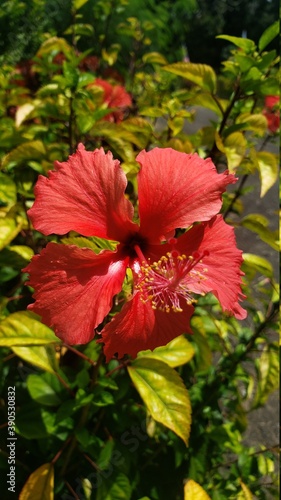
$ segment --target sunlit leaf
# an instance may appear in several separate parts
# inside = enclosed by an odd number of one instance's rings
[[[165,346],[158,347],[152,351],[149,350],[145,351],[141,351],[138,355],[138,357],[148,357],[154,359],[158,359],[164,362],[173,368],[184,364],[190,361],[194,355],[194,349],[191,343],[183,336],[179,336],[174,339]]]
[[[55,373],[58,369],[58,364],[56,356],[55,345],[46,345],[44,346],[33,346],[25,347],[11,346],[11,348],[16,355],[25,361],[37,367],[50,373]]]
[[[184,500],[211,500],[209,496],[203,488],[197,483],[193,480],[191,479],[189,480],[188,480],[184,487]]]
[[[256,46],[254,42],[254,41],[251,40],[246,38],[242,38],[234,36],[224,35],[225,34],[216,36],[216,38],[223,39],[228,41],[242,49],[247,53],[251,53],[255,50]]]
[[[79,10],[84,4],[88,2],[88,0],[73,0],[73,5],[74,9]]]
[[[19,106],[16,112],[15,121],[17,127],[19,127],[32,112],[35,108],[35,105],[30,103],[26,103],[20,106]]]
[[[278,234],[272,231],[267,227],[269,222],[265,217],[260,214],[249,214],[240,221],[240,225],[258,234],[262,241],[266,242],[268,244],[273,248],[278,251],[279,250],[279,246],[277,242]]]
[[[81,248],[88,248],[92,249],[96,253],[100,253],[100,251],[105,249],[108,250],[113,250],[116,248],[117,242],[112,241],[97,237],[90,237],[88,238],[80,236],[74,236],[70,233],[69,237],[65,238],[62,238],[61,243],[68,245],[73,245],[77,246]]]
[[[23,219],[19,218],[18,219],[17,221],[16,219],[9,217],[3,218],[5,219],[0,218],[0,250],[1,250],[7,246],[17,235],[21,230],[23,223]]]
[[[205,64],[198,64],[186,62],[177,62],[164,67],[163,68],[164,70],[182,77],[192,82],[200,87],[205,90],[211,93],[215,93],[216,89],[216,75],[212,67]]]
[[[48,37],[47,40],[42,43],[36,55],[36,57],[41,57],[48,53],[56,51],[59,52],[63,52],[64,54],[69,53],[67,54],[71,53],[71,47],[64,38],[62,38],[54,36],[55,37]]]
[[[200,92],[195,96],[191,98],[190,103],[190,104],[195,105],[201,106],[205,108],[207,108],[215,112],[218,116],[222,116],[224,110],[227,103],[227,101],[219,99],[214,99],[213,95],[209,93]]]
[[[91,24],[81,23],[75,23],[67,28],[64,32],[65,36],[67,34],[69,35],[73,33],[77,36],[82,36],[80,35],[87,36],[93,36],[94,32],[94,28]]]
[[[261,183],[261,197],[263,197],[267,192],[275,183],[278,177],[278,164],[276,156],[269,152],[261,151],[263,152],[258,152],[256,157],[257,159],[259,172]]]
[[[279,355],[277,343],[265,347],[262,354],[259,359],[256,360],[256,365],[258,380],[257,388],[254,400],[252,405],[252,409],[264,405],[267,400],[269,395],[275,390],[279,387]]]
[[[23,162],[27,163],[28,160],[35,160],[44,158],[46,154],[46,150],[43,142],[39,140],[24,142],[14,149],[3,158],[2,165],[5,168],[9,163],[14,162],[19,163]]]
[[[12,179],[7,175],[1,172],[0,173],[0,211],[6,212],[16,203],[17,199],[16,186]]]
[[[54,467],[52,463],[47,463],[42,465],[31,474],[22,489],[19,495],[19,500],[54,500]]]
[[[188,393],[178,373],[165,363],[159,360],[141,357],[133,361],[131,366],[128,367],[129,374],[135,386],[153,418],[176,433],[187,445],[190,431],[191,419],[191,408]]]
[[[156,64],[163,65],[168,64],[168,62],[165,57],[161,54],[157,52],[149,52],[151,53],[147,53],[142,56],[142,59],[145,64]]]
[[[265,133],[267,129],[268,124],[267,123],[266,117],[262,114],[258,114],[242,113],[244,114],[239,115],[236,121],[236,123],[245,124],[245,125],[244,129],[252,130],[254,132],[259,136],[263,136]]]
[[[61,403],[61,399],[59,393],[61,389],[61,385],[56,376],[50,373],[45,373],[38,375],[34,374],[30,374],[27,379],[27,388],[29,392],[32,399],[36,401],[40,404],[48,406],[56,406]]]
[[[51,343],[59,343],[61,342],[55,335],[53,331],[39,321],[38,316],[26,311],[20,311],[11,314],[0,322],[0,346],[5,346],[9,347],[16,346],[40,346]]]
[[[4,248],[0,253],[0,267],[5,265],[10,266],[19,270],[23,268],[30,260],[34,254],[33,250],[29,247],[24,245],[15,245]]]
[[[230,173],[234,173],[236,169],[242,161],[246,152],[247,142],[242,132],[233,132],[227,136],[224,140],[216,133],[216,144],[219,150],[223,152],[226,156],[227,160],[228,169]]]
[[[206,329],[202,317],[198,316],[193,316],[191,322],[192,331],[194,332],[194,336],[192,338],[196,345],[198,350],[196,353],[196,359],[197,367],[198,371],[205,370],[211,366],[212,362],[212,352],[208,340],[206,333]]]
[[[245,266],[258,272],[270,278],[272,278],[273,274],[273,269],[272,265],[268,260],[263,257],[253,254],[247,253],[243,253],[243,267]]]
[[[278,35],[280,27],[280,25],[279,21],[276,21],[264,31],[261,36],[258,43],[258,47],[260,51],[263,51],[268,44]]]

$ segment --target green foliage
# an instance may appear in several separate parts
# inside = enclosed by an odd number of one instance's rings
[[[257,41],[221,34],[220,43],[230,44],[230,54],[218,75],[210,65],[184,62],[180,54],[177,61],[165,50],[182,19],[178,17],[169,35],[165,29],[175,13],[189,20],[196,6],[200,9],[206,2],[151,2],[119,0],[98,1],[82,0],[63,3],[41,1],[19,2],[15,0],[1,5],[0,22],[6,39],[8,28],[21,33],[20,18],[30,12],[30,20],[38,19],[17,51],[10,38],[0,71],[0,285],[0,345],[1,353],[0,382],[2,391],[1,412],[3,422],[7,421],[7,387],[16,387],[16,397],[17,469],[17,493],[21,500],[41,498],[108,500],[216,499],[225,500],[256,498],[264,500],[277,493],[275,467],[276,449],[260,443],[250,447],[242,443],[250,412],[264,406],[277,385],[278,364],[276,336],[278,294],[274,263],[265,256],[278,250],[277,233],[271,219],[259,210],[259,203],[251,213],[244,208],[255,185],[261,204],[276,188],[277,172],[276,133],[270,129],[264,110],[264,96],[276,93],[278,86],[278,57],[271,45],[277,36],[278,24],[269,25]],[[56,160],[64,162],[81,141],[89,151],[101,146],[119,159],[129,180],[126,196],[137,204],[136,179],[139,167],[135,159],[140,150],[163,146],[211,158],[219,171],[227,168],[239,178],[235,187],[224,195],[222,213],[251,246],[244,249],[244,292],[247,297],[248,319],[243,322],[224,316],[216,299],[208,296],[199,298],[192,321],[193,336],[176,338],[166,346],[139,353],[136,359],[112,360],[106,365],[100,345],[93,340],[88,345],[72,347],[63,344],[38,316],[26,311],[33,291],[26,283],[26,274],[21,272],[34,254],[40,252],[49,241],[89,248],[95,253],[116,249],[116,242],[84,237],[72,232],[62,238],[54,236],[46,237],[34,230],[26,214],[34,199],[33,188],[39,174],[46,175]],[[94,84],[97,76],[115,85],[125,85],[132,97],[132,105],[124,110],[105,101],[102,89]],[[119,301],[131,294],[131,277],[128,273]],[[198,105],[212,115],[208,123],[198,121]],[[32,52],[32,60],[14,69],[11,63]],[[1,456],[0,467],[6,474],[7,460],[6,449]],[[116,299],[111,316],[120,308]],[[1,427],[2,436],[5,441],[7,427]],[[53,11],[52,19],[40,14]],[[118,72],[126,67],[125,80]],[[221,0],[218,4],[225,10],[227,3]],[[88,46],[95,47],[94,60]]]

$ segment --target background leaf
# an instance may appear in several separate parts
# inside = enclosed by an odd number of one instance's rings
[[[191,408],[188,393],[178,373],[163,362],[155,359],[141,357],[136,359],[128,369],[129,374],[136,388],[141,396],[151,415],[154,419],[175,432],[187,445],[190,431],[191,419]]]

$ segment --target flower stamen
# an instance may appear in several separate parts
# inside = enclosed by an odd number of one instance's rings
[[[181,299],[184,299],[188,305],[196,302],[189,287],[189,283],[190,279],[199,283],[206,278],[204,274],[208,271],[206,268],[201,269],[195,268],[209,252],[200,253],[196,252],[189,256],[180,253],[176,250],[172,251],[161,257],[158,261],[151,264],[143,260],[138,276],[139,280],[135,288],[140,292],[142,302],[151,301],[152,308],[167,312],[173,311],[176,312],[182,312]]]

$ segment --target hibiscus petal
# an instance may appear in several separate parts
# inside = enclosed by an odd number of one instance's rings
[[[49,326],[54,328],[56,335],[68,344],[83,344],[89,342],[94,336],[94,329],[101,323],[112,307],[112,299],[114,295],[120,292],[125,275],[127,262],[121,259],[117,252],[106,251],[96,256],[89,248],[78,248],[74,246],[49,243],[40,255],[36,255],[24,270],[30,274],[29,284],[35,289],[34,297],[36,301],[28,307],[42,317],[42,321]]]
[[[196,221],[207,221],[220,211],[222,203],[222,195],[228,184],[236,182],[236,178],[227,172],[218,174],[210,158],[205,161],[196,154],[186,154],[169,148],[163,149],[156,148],[149,152],[142,151],[136,158],[142,167],[138,175],[139,194],[139,211],[141,226],[141,234],[147,237],[152,242],[156,242],[176,228],[187,227]]]
[[[232,227],[225,223],[222,216],[218,215],[208,222],[196,225],[179,238],[176,248],[180,254],[191,255],[196,251],[198,255],[203,254],[202,263],[195,264],[194,271],[201,273],[204,278],[200,280],[191,272],[186,278],[186,282],[192,291],[196,293],[203,293],[212,292],[219,300],[223,309],[239,319],[244,319],[248,313],[241,306],[238,301],[245,298],[241,291],[241,277],[243,274],[240,269],[242,261],[242,251],[237,249],[233,226]]]
[[[193,306],[189,306],[185,303],[181,304],[183,311],[178,313],[172,312],[168,313],[157,310],[153,310],[150,302],[143,303],[140,299],[140,294],[136,293],[132,299],[124,305],[120,313],[117,314],[110,323],[106,325],[102,332],[102,338],[98,342],[104,342],[104,352],[108,362],[117,352],[120,359],[126,354],[135,357],[139,351],[148,349],[152,350],[158,346],[165,345],[174,338],[184,333],[192,333],[190,329],[189,322],[194,310]]]
[[[35,188],[35,203],[28,213],[36,229],[44,234],[64,234],[72,230],[86,236],[97,236],[118,241],[126,240],[130,231],[134,232],[139,228],[131,220],[133,216],[133,205],[123,196],[127,184],[126,177],[119,165],[119,160],[114,160],[110,151],[106,155],[102,149],[91,152],[85,151],[84,145],[80,144],[76,153],[69,157],[67,162],[55,162],[55,171],[49,171],[49,178],[40,175]]]

